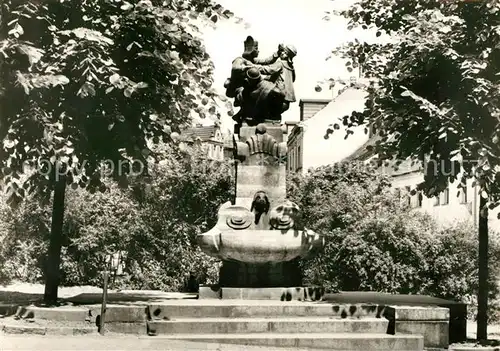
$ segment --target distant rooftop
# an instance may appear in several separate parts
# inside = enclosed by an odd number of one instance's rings
[[[360,147],[352,154],[345,159],[344,161],[365,161],[375,155],[373,147],[376,145],[377,141],[381,139],[379,136],[375,135],[374,136],[370,138]]]
[[[220,130],[220,128],[214,125],[208,126],[203,126],[199,125],[195,127],[194,127],[184,130],[181,134],[183,139],[188,140],[193,140],[199,139],[204,142],[204,141],[208,141],[215,137],[216,130]]]
[[[331,99],[318,99],[310,98],[308,99],[300,99],[299,104],[299,106],[303,105],[305,103],[314,103],[327,104],[333,100]]]

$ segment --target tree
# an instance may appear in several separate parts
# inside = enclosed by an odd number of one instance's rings
[[[149,182],[142,176],[131,177],[129,189],[121,189],[110,177],[103,180],[108,188],[105,192],[92,194],[81,188],[67,190],[61,261],[61,283],[66,286],[81,285],[98,286],[102,281],[101,270],[110,254],[120,254],[124,275],[112,279],[112,286],[130,289],[161,289],[167,291],[181,291],[190,278],[200,283],[216,283],[220,261],[203,254],[194,240],[196,235],[210,229],[216,223],[219,206],[234,197],[234,168],[231,162],[208,160],[200,151],[188,149],[182,152],[174,145],[164,145],[154,146],[154,151],[160,154],[163,160],[158,164],[151,164]],[[50,204],[40,207],[33,194],[29,196],[16,208],[0,206],[0,283],[7,283],[12,279],[33,283],[39,281],[43,258],[50,239]]]
[[[347,59],[348,68],[362,65],[366,76],[373,78],[364,112],[347,116],[343,122],[349,127],[370,123],[377,132],[379,140],[374,148],[380,163],[396,158],[400,160],[411,159],[422,163],[425,169],[425,180],[419,187],[427,196],[435,196],[445,189],[448,183],[457,180],[465,188],[467,179],[473,179],[480,192],[479,250],[478,339],[487,339],[488,211],[499,205],[500,156],[499,99],[500,33],[498,25],[500,10],[500,2],[417,0],[407,1],[361,0],[340,14],[349,19],[350,28],[359,27],[376,31],[376,36],[387,35],[391,39],[383,43],[352,42],[334,51]]]
[[[26,195],[37,191],[46,202],[53,193],[52,225],[45,272],[46,276],[45,301],[55,304],[57,297],[66,186],[87,188],[91,193],[107,190],[102,175],[111,174],[123,188],[128,186],[127,176],[132,173],[147,172],[147,159],[154,156],[147,143],[171,142],[171,135],[189,123],[194,110],[200,117],[217,114],[217,93],[211,88],[213,65],[199,38],[198,20],[209,19],[215,23],[219,17],[229,17],[233,14],[210,1],[178,0],[167,1],[151,0],[130,1],[92,0],[75,1],[7,0],[2,3],[0,19],[0,139],[4,143],[0,149],[0,164],[10,204],[14,206]]]
[[[136,241],[139,246],[141,242],[151,243],[141,248],[144,253],[144,262],[150,256],[158,268],[151,271],[152,281],[158,281],[160,277],[164,277],[171,287],[178,287],[182,282],[175,278],[187,273],[198,282],[217,283],[220,265],[220,261],[210,257],[203,253],[196,242],[196,235],[206,232],[216,224],[218,210],[222,204],[234,200],[235,186],[234,164],[231,159],[221,161],[208,159],[201,149],[186,147],[183,151],[167,145],[163,152],[164,160],[152,169],[152,180],[150,184],[146,184],[138,179],[138,185],[135,189],[135,193],[140,202],[142,220],[148,225],[147,237]]]

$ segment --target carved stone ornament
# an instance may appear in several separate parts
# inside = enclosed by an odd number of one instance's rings
[[[263,124],[259,124],[256,128],[255,134],[249,138],[244,142],[235,139],[236,154],[239,159],[243,160],[255,154],[263,154],[271,157],[278,161],[282,160],[286,160],[287,148],[287,144],[284,142],[278,143],[275,138],[267,133],[267,127]]]
[[[270,225],[272,229],[280,230],[297,229],[295,224],[299,224],[300,208],[294,203],[286,199],[283,203],[273,208],[270,213],[269,220]]]

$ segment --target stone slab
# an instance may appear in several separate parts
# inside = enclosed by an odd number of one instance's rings
[[[417,335],[422,335],[424,338],[424,344],[426,347],[441,348],[447,348],[449,345],[449,309],[436,306],[387,306],[384,316],[390,321],[389,333],[398,335],[399,333]]]
[[[447,349],[449,345],[449,325],[448,321],[400,321],[396,320],[395,325],[395,335],[402,334],[422,335],[424,339],[424,344],[426,348],[434,348]]]
[[[214,293],[214,287],[204,286],[200,286],[199,293],[199,299],[211,299],[215,298],[226,299],[249,300],[256,300],[297,301],[317,301],[321,300],[324,293],[324,288],[318,287],[292,287],[288,288],[284,287],[272,288],[238,288],[220,287],[218,295]]]
[[[18,325],[7,325],[0,325],[0,331],[6,334],[16,334],[39,335],[82,335],[93,334],[97,333],[97,328],[93,327],[84,328],[80,327],[46,327],[34,326],[24,325],[26,326]]]
[[[18,310],[19,307],[21,307],[17,304],[3,303],[1,304],[0,305],[0,316],[3,317],[15,315]]]
[[[446,308],[435,306],[430,307],[426,306],[396,306],[388,306],[386,313],[391,315],[391,318],[394,318],[398,321],[449,321],[450,316],[448,307]]]
[[[333,305],[319,301],[315,302],[266,300],[239,300],[202,299],[190,301],[171,301],[158,304],[153,304],[149,306],[149,314],[152,320],[172,320],[182,318],[262,318],[315,317],[330,317],[338,319],[352,318],[356,319],[363,318],[383,318],[384,311],[385,307],[380,305],[358,304]]]
[[[122,323],[112,322],[110,323],[106,323],[104,328],[106,332],[123,334],[144,335],[148,335],[147,330],[147,326],[146,322],[140,323]]]
[[[414,295],[394,294],[374,292],[341,292],[339,293],[325,294],[323,300],[333,303],[356,303],[381,304],[395,306],[431,306],[448,308],[450,313],[449,324],[449,335],[450,343],[455,343],[467,341],[467,304],[455,301],[422,295]]]
[[[284,127],[280,125],[272,125],[266,124],[266,129],[267,133],[273,137],[278,142],[283,142],[284,140],[284,134],[286,133],[286,129],[282,128]],[[256,134],[255,133],[256,127],[242,126],[240,129],[239,133],[240,141],[244,142],[244,141]]]
[[[148,331],[155,335],[186,334],[223,334],[236,333],[240,334],[253,333],[294,333],[298,331],[302,333],[365,333],[372,334],[377,333],[381,334],[386,333],[389,322],[384,319],[371,318],[361,319],[334,319],[330,317],[290,317],[286,318],[236,318],[232,319],[228,318],[183,318],[166,321],[148,321]]]
[[[176,334],[165,336],[160,336],[164,339],[196,341],[200,342],[213,343],[247,345],[259,345],[269,347],[281,347],[289,349],[294,348],[309,348],[330,350],[357,351],[363,350],[378,351],[398,350],[399,351],[424,351],[423,339],[421,336],[407,335],[370,334],[356,333],[346,334],[336,333],[325,334],[319,333],[310,334],[308,333],[300,333],[286,334],[268,333],[264,334],[258,333],[248,334],[215,334],[211,335],[201,334],[191,335]]]
[[[30,319],[47,320],[65,322],[83,322],[91,320],[91,314],[89,308],[79,307],[69,307],[65,306],[61,307],[46,307],[28,306],[24,306],[17,309],[16,315],[23,319]]]
[[[200,285],[199,288],[199,293],[198,298],[201,299],[220,299],[222,298],[221,291],[220,287],[217,285]]]
[[[459,345],[451,345],[447,351],[498,351],[500,347],[486,346],[481,346],[473,345],[475,346]]]
[[[255,287],[266,288],[279,287],[302,286],[302,272],[298,260],[294,259],[289,261],[256,264],[233,261],[223,261],[220,271],[219,278],[219,285],[226,288],[234,288]],[[274,258],[278,255],[266,256],[261,256],[273,245],[264,245],[261,250],[260,254],[255,253],[252,258],[258,257],[263,258],[267,257]],[[279,233],[279,238],[284,239],[288,237],[292,241],[296,238],[294,233],[289,233],[285,234],[273,231],[275,233]],[[290,242],[282,245],[288,249],[286,251],[289,256],[293,252],[297,253],[297,251],[292,249],[293,247]],[[219,287],[219,298],[222,298],[222,292]],[[262,239],[259,243],[266,242]]]
[[[245,172],[244,167],[246,166],[238,167],[236,198],[238,199],[242,198],[242,205],[247,203],[246,199],[251,198],[252,200],[257,191],[265,191],[268,195],[271,206],[273,206],[286,198],[286,186],[285,181],[286,177],[285,170],[275,170],[278,174],[270,178],[270,179],[274,179],[279,183],[272,186],[269,185],[269,178],[268,180],[269,175],[265,172],[261,171],[253,175],[253,181],[250,183],[239,183],[238,178],[240,173]]]
[[[111,322],[119,323],[127,323],[142,322],[147,320],[147,316],[148,310],[147,306],[126,306],[114,305],[110,305],[106,307],[105,323],[113,323]],[[98,309],[98,313],[100,316],[100,309]]]

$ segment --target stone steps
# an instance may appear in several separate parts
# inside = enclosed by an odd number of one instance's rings
[[[178,339],[192,341],[227,344],[291,347],[300,347],[312,349],[351,350],[377,350],[422,351],[424,342],[426,346],[448,345],[447,332],[447,312],[436,308],[394,307],[376,304],[357,303],[333,304],[325,302],[246,300],[168,300],[164,301],[152,301],[146,304],[108,305],[105,318],[105,332],[134,335],[152,338]],[[44,335],[58,333],[67,334],[71,331],[59,329],[62,322],[64,326],[84,324],[91,330],[97,330],[100,318],[100,305],[95,305],[48,308],[29,306],[22,309],[21,319],[15,322],[13,317],[3,318],[5,333],[15,333],[22,329],[30,333],[41,333],[42,328]],[[17,324],[18,329],[9,328],[11,323]],[[38,323],[41,328],[32,330]]]
[[[339,319],[323,317],[298,317],[292,318],[286,317],[283,318],[182,318],[166,321],[152,320],[147,322],[148,331],[151,335],[188,334],[233,334],[266,333],[294,333],[298,331],[302,333],[364,333],[371,334],[375,333],[382,334],[387,333],[389,321],[384,319],[368,318],[358,320],[348,319]]]
[[[391,350],[404,351],[420,351],[424,350],[423,336],[407,335],[371,334],[355,333],[250,333],[248,334],[176,334],[157,336],[154,338],[161,338],[167,340],[181,340],[212,343],[248,345],[255,345],[271,347],[283,347],[285,350],[291,348],[305,348],[348,351],[352,350],[361,351],[387,351]]]
[[[159,320],[179,318],[241,318],[250,317],[254,318],[297,317],[329,317],[341,319],[350,318],[367,318],[371,317],[382,318],[386,309],[384,305],[366,304],[347,304],[343,305],[339,304],[334,305],[322,302],[305,302],[293,301],[283,302],[279,301],[247,300],[193,300],[188,303],[184,301],[169,301],[164,303],[152,304],[148,305],[148,313],[153,320]]]

